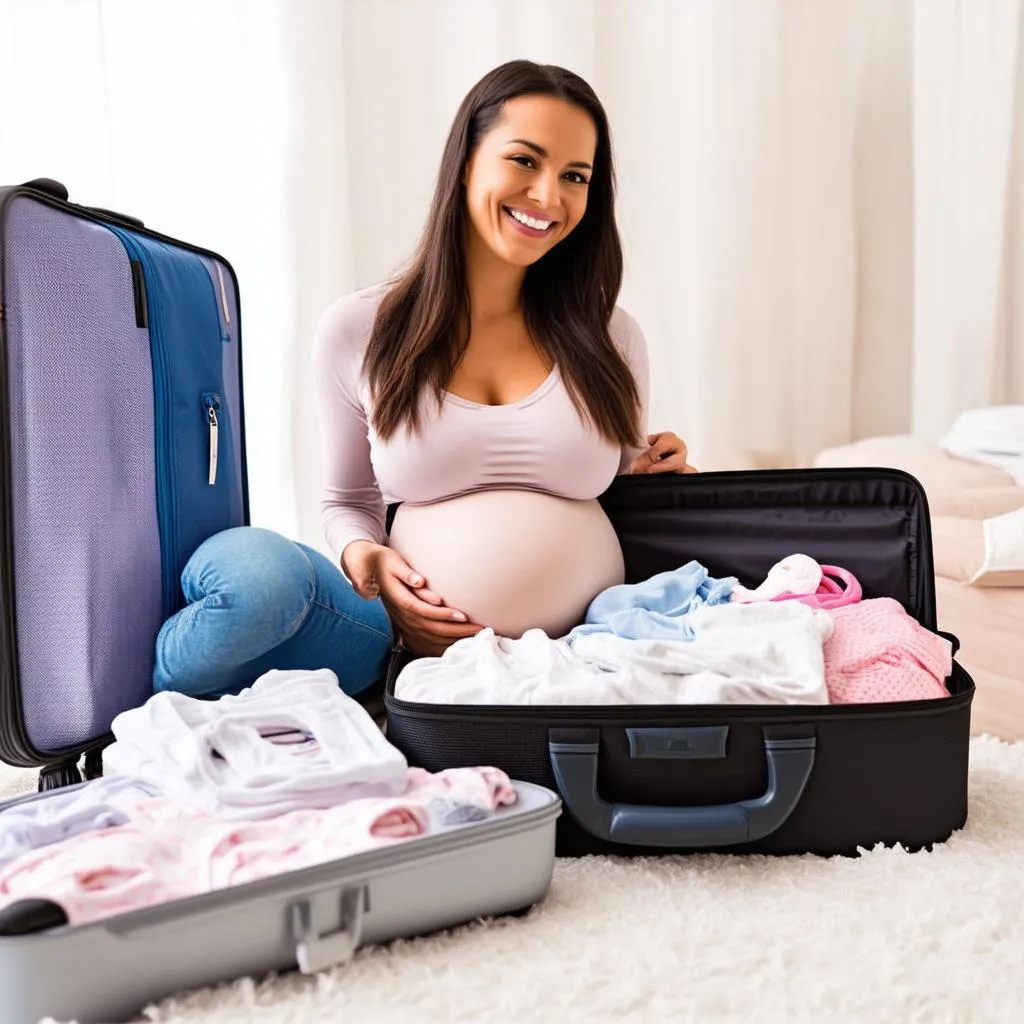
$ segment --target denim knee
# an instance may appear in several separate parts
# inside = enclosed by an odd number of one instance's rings
[[[273,531],[255,527],[235,527],[210,537],[193,553],[182,574],[182,588],[188,603],[202,601],[207,609],[217,608],[232,612],[232,618],[247,631],[266,631],[265,639],[278,643],[290,637],[302,624],[309,611],[314,593],[314,572],[307,557],[296,543]]]

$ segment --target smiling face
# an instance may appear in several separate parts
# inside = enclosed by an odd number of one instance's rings
[[[585,111],[563,100],[545,95],[524,95],[508,101],[495,125],[484,136],[466,164],[465,184],[470,229],[497,257],[522,268],[534,263],[575,228],[584,215],[598,136],[594,123]]]

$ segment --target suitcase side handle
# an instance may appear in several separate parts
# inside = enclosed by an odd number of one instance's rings
[[[24,182],[21,187],[32,189],[50,196],[64,203],[69,203],[69,191],[64,184],[54,179],[43,177]],[[145,227],[144,222],[139,218],[104,208],[85,206],[81,208],[91,213],[140,228]]]
[[[783,739],[764,737],[768,774],[767,788],[761,796],[731,804],[685,807],[607,803],[596,791],[600,742],[597,730],[589,741],[579,741],[579,730],[573,730],[577,737],[569,743],[558,739],[558,729],[549,733],[549,754],[558,789],[569,812],[585,830],[601,839],[628,845],[676,847],[717,847],[752,842],[773,833],[788,819],[802,795],[814,765],[816,741],[815,736]],[[682,743],[689,730],[679,729]]]

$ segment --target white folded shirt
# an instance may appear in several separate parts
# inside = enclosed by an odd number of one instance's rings
[[[325,808],[364,796],[391,796],[403,792],[408,762],[387,740],[364,708],[340,689],[336,675],[327,669],[315,671],[269,671],[240,693],[209,702],[168,691],[155,694],[141,707],[118,714],[111,727],[117,741],[105,751],[104,759],[113,770],[159,782],[167,796],[179,798],[223,819],[264,818],[302,808]]]
[[[540,630],[529,630],[519,640],[497,637],[490,628],[453,645],[439,658],[420,658],[407,665],[396,680],[395,697],[411,702],[463,704],[525,705],[732,704],[827,704],[823,645],[834,629],[830,614],[793,601],[703,606],[688,614],[693,640],[627,639],[609,634],[583,635],[570,642],[552,639]]]

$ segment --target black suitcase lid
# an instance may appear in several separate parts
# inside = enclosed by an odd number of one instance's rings
[[[757,587],[775,563],[796,552],[850,571],[862,585],[864,598],[892,597],[926,628],[936,630],[935,588],[930,520],[926,496],[921,484],[909,474],[894,468],[856,468],[736,471],[618,477],[599,499],[620,537],[628,582],[633,583],[696,559],[713,577],[736,576],[744,586]]]

